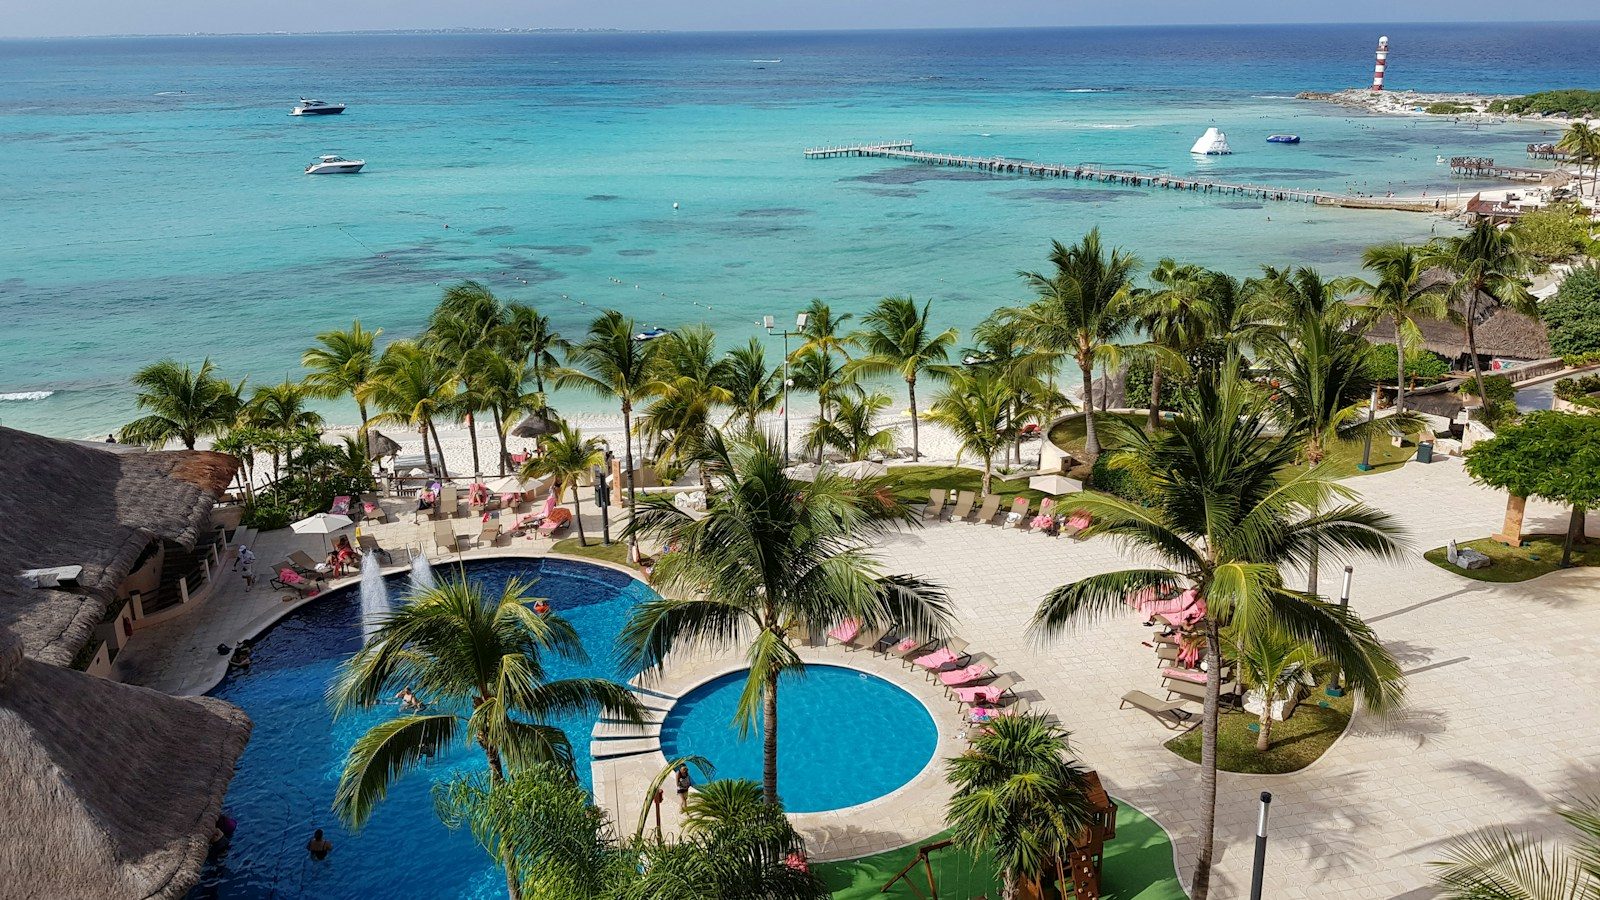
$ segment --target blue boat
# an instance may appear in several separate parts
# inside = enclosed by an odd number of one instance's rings
[[[1275,134],[1270,136],[1266,139],[1268,143],[1291,144],[1296,144],[1300,143],[1301,139],[1297,134]]]
[[[650,327],[634,335],[634,341],[644,342],[660,338],[670,333],[668,330],[658,327]]]

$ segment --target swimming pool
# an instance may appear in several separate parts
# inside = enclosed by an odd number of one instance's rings
[[[386,898],[505,897],[505,880],[466,831],[449,831],[436,817],[430,790],[459,771],[480,772],[485,765],[480,751],[461,746],[399,780],[358,835],[344,829],[329,810],[347,749],[373,723],[396,713],[392,705],[332,722],[323,694],[338,664],[360,647],[360,596],[354,586],[336,591],[289,614],[254,645],[250,671],[230,674],[211,694],[243,707],[256,725],[224,804],[239,825],[225,858],[207,868],[192,897],[247,898],[287,897],[350,898],[377,892]],[[554,609],[573,623],[591,660],[584,665],[546,656],[544,662],[549,679],[583,676],[622,678],[614,642],[634,605],[654,596],[648,587],[622,573],[599,566],[561,560],[507,559],[466,563],[466,574],[494,596],[510,577],[539,578],[532,593],[549,599]],[[571,739],[581,780],[590,783],[589,735],[594,717],[558,720]],[[313,828],[323,828],[335,849],[326,861],[312,862],[303,848]],[[387,578],[393,597],[408,589],[406,576]]]
[[[804,672],[781,675],[778,694],[779,747],[779,793],[789,812],[820,812],[861,804],[890,793],[914,779],[932,759],[938,739],[936,726],[926,707],[911,694],[883,678],[839,666],[809,665]],[[741,670],[712,680],[684,694],[673,706],[661,730],[662,751],[669,760],[687,755],[703,755],[715,765],[717,778],[762,779],[762,739],[759,724],[742,740],[732,719],[748,670]]]

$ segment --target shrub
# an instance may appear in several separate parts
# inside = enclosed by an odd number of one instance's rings
[[[1452,101],[1440,101],[1431,104],[1425,108],[1426,113],[1437,115],[1454,115],[1475,112],[1475,107],[1470,105]]]
[[[1600,373],[1574,378],[1565,379],[1557,382],[1554,387],[1554,395],[1577,406],[1588,409],[1600,409]]]
[[[1141,473],[1134,469],[1123,466],[1110,464],[1114,454],[1102,454],[1093,464],[1089,474],[1088,486],[1095,490],[1122,498],[1131,502],[1147,505],[1150,500],[1150,495]]]
[[[1131,361],[1128,365],[1125,377],[1125,401],[1129,408],[1145,408],[1149,405],[1152,372],[1150,363],[1146,360],[1139,359]]]
[[[1490,112],[1522,115],[1527,114],[1548,115],[1553,114],[1589,117],[1600,116],[1600,91],[1577,89],[1561,89],[1539,92],[1515,98],[1493,101],[1489,108]]]
[[[1505,375],[1485,375],[1483,381],[1487,400],[1491,402],[1515,401],[1516,389],[1514,383]],[[1457,391],[1462,394],[1476,395],[1477,389],[1475,380],[1469,378]]]
[[[1588,217],[1577,203],[1553,205],[1527,212],[1515,225],[1520,250],[1534,259],[1546,264],[1568,259],[1582,252],[1589,245],[1591,226]]]
[[[291,522],[329,509],[337,496],[355,496],[375,487],[371,476],[315,478],[296,475],[284,478],[268,488],[261,489],[247,505],[241,523],[264,532],[285,527]]]
[[[1449,373],[1450,367],[1448,360],[1438,354],[1421,348],[1408,351],[1406,357],[1406,373],[1409,387],[1415,387],[1419,381],[1430,382]],[[1363,375],[1367,380],[1390,384],[1397,373],[1397,351],[1393,345],[1374,343],[1363,366]]]
[[[1540,314],[1547,328],[1553,352],[1566,357],[1585,357],[1600,353],[1600,266],[1592,263],[1573,269],[1563,281],[1556,294],[1541,305]],[[1576,365],[1585,363],[1568,361],[1571,365]]]
[[[291,510],[286,507],[269,503],[265,504],[255,501],[246,503],[241,521],[242,525],[263,532],[285,528],[294,520]]]

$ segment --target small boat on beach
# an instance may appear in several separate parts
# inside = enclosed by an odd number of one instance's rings
[[[352,174],[359,173],[364,165],[364,160],[348,160],[335,155],[322,155],[307,166],[304,174]]]
[[[346,105],[341,103],[336,104],[314,99],[301,98],[300,102],[291,111],[291,115],[298,116],[333,115],[340,114],[346,110]]]
[[[669,330],[653,326],[644,330],[634,335],[634,340],[644,342],[654,340],[669,334]]]
[[[1266,142],[1281,144],[1296,144],[1300,143],[1301,139],[1297,134],[1274,134],[1266,138]]]
[[[1193,145],[1190,152],[1197,155],[1226,155],[1232,152],[1224,132],[1213,126],[1208,128],[1204,134]]]

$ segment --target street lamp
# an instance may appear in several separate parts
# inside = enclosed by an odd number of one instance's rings
[[[1358,469],[1363,472],[1368,471],[1373,467],[1369,464],[1372,445],[1372,430],[1371,425],[1374,420],[1378,399],[1378,388],[1374,385],[1369,403],[1367,419],[1368,428],[1366,429],[1362,462],[1358,465]]]
[[[1260,803],[1250,896],[1251,900],[1261,900],[1262,897],[1267,840],[1267,827],[1269,807],[1272,800],[1272,793],[1263,791],[1260,795]]]
[[[1347,564],[1344,568],[1343,580],[1340,601],[1341,618],[1348,610],[1353,572],[1353,566]],[[1336,670],[1333,682],[1326,691],[1328,696],[1337,697],[1342,697],[1345,693],[1342,682],[1342,668]]]
[[[790,461],[790,436],[789,391],[793,380],[789,377],[789,337],[794,336],[804,336],[804,331],[809,319],[809,313],[801,312],[796,317],[795,331],[784,330],[775,333],[775,318],[770,315],[763,316],[763,326],[770,337],[779,332],[784,339],[783,374],[783,393],[784,425],[783,452],[785,466]]]

